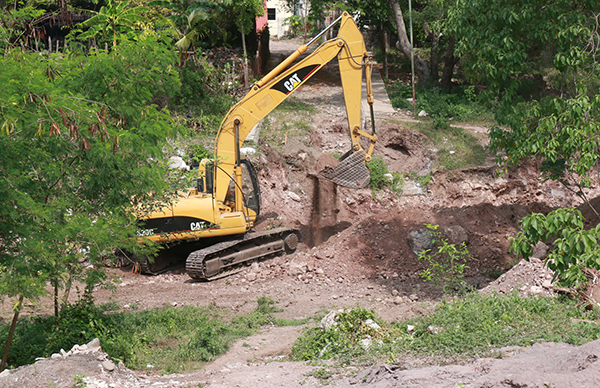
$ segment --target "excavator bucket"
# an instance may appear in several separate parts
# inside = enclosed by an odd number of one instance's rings
[[[327,179],[341,186],[357,189],[364,188],[369,184],[370,178],[369,171],[365,164],[365,160],[366,154],[364,150],[353,152],[351,151],[340,158],[340,163],[335,167],[326,167],[318,173],[320,177]]]

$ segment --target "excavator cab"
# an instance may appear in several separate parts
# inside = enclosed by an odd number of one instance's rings
[[[240,159],[239,163],[230,177],[227,193],[223,202],[227,206],[232,210],[242,211],[245,215],[247,222],[252,223],[258,218],[260,211],[260,188],[256,174],[256,170],[250,161],[246,159]],[[215,168],[219,168],[217,164],[211,160],[205,159],[200,163],[196,189],[197,192],[214,196],[214,182]],[[240,180],[236,179],[239,171]]]

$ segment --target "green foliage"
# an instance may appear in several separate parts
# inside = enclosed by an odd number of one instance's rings
[[[600,338],[600,326],[594,323],[596,312],[581,310],[575,301],[542,297],[520,297],[515,293],[508,295],[469,293],[460,299],[442,302],[431,315],[402,322],[399,326],[405,334],[407,325],[414,325],[414,331],[395,338],[395,353],[405,355],[410,352],[420,355],[430,355],[443,357],[466,358],[492,356],[496,349],[506,346],[525,346],[544,341],[563,342],[578,345]],[[438,329],[432,331],[430,327]]]
[[[232,83],[227,80],[228,66],[224,69],[217,69],[208,63],[203,57],[193,61],[187,61],[177,69],[181,80],[181,88],[175,97],[172,104],[177,111],[186,112],[186,120],[188,115],[198,121],[189,126],[202,130],[208,131],[212,138],[218,129],[223,118],[231,107],[232,99],[228,92],[238,85]]]
[[[395,172],[391,173],[388,169],[382,157],[375,155],[372,160],[366,163],[370,176],[370,181],[369,185],[373,191],[374,197],[378,191],[387,188],[396,193],[401,193],[405,183],[400,173]],[[391,174],[392,179],[388,178]]]
[[[570,287],[584,286],[587,282],[584,272],[584,268],[600,269],[600,251],[598,244],[600,237],[600,225],[588,230],[584,229],[583,224],[584,219],[580,211],[573,208],[566,208],[552,211],[546,215],[534,213],[524,217],[519,225],[524,229],[518,233],[517,237],[511,240],[511,252],[517,255],[522,255],[524,259],[529,259],[536,244],[540,241],[551,245],[550,252],[545,259],[547,266],[555,272],[554,277],[559,280],[560,284]]]
[[[436,87],[428,88],[419,87],[416,91],[417,111],[425,110],[429,116],[435,119],[451,119],[458,122],[463,121],[473,122],[492,121],[494,115],[479,98],[473,87],[465,88],[456,87],[449,93],[445,92],[441,89]],[[397,109],[408,109],[412,110],[412,104],[406,100],[412,97],[412,89],[409,84],[404,83],[400,81],[390,81],[386,84],[386,88],[393,106]]]
[[[131,39],[134,35],[136,24],[147,20],[140,14],[148,9],[144,7],[129,7],[131,1],[108,0],[106,5],[101,7],[99,11],[92,17],[81,23],[81,27],[89,29],[77,37],[83,40],[95,37],[108,41],[112,39],[113,47],[117,44],[117,39]]]
[[[236,23],[240,32],[245,35],[249,32],[252,27],[253,22],[256,17],[263,15],[265,11],[264,6],[264,0],[236,0],[232,2],[234,3],[233,8],[234,14],[236,18]]]
[[[229,24],[231,21],[229,15],[231,5],[228,1],[221,2],[200,0],[187,4],[184,2],[175,2],[155,1],[150,4],[159,4],[168,8],[173,11],[167,18],[178,33],[180,39],[176,42],[176,46],[181,50],[187,50],[199,47],[222,45],[226,43],[230,38],[230,33]]]
[[[563,342],[578,345],[600,338],[600,326],[595,323],[597,312],[580,309],[576,301],[568,299],[539,297],[521,297],[515,293],[508,295],[469,293],[459,299],[443,300],[431,314],[389,325],[377,319],[373,312],[359,308],[347,309],[336,318],[337,324],[325,330],[318,327],[305,330],[293,345],[291,357],[295,360],[333,359],[344,362],[352,359],[369,357],[373,363],[384,357],[388,360],[411,355],[418,357],[431,356],[444,359],[471,359],[475,357],[488,357],[496,355],[497,349],[507,346],[527,346],[544,341]],[[358,342],[369,336],[373,339],[371,348],[368,352],[360,346]],[[374,320],[381,328],[376,329],[364,323],[369,319]]]
[[[26,33],[32,31],[32,22],[45,12],[32,4],[24,5],[19,1],[20,6],[16,9],[3,9],[4,16],[2,17],[0,25],[0,50],[4,50],[12,48],[22,43],[29,35]]]
[[[589,186],[590,180],[589,173],[596,166],[598,151],[597,144],[600,139],[600,95],[590,96],[583,93],[573,98],[549,97],[536,101],[506,106],[504,112],[504,123],[513,130],[507,131],[499,127],[493,128],[491,134],[491,146],[494,151],[506,151],[506,163],[515,164],[527,157],[538,157],[544,164],[546,177],[560,181],[568,185]]]
[[[304,22],[302,17],[298,15],[292,15],[284,20],[284,25],[290,26],[289,27],[290,31],[293,36],[296,36],[303,32],[304,28]]]
[[[229,323],[224,319],[225,313],[213,307],[203,308],[187,306],[179,308],[166,308],[142,311],[121,312],[111,311],[103,306],[96,306],[90,298],[85,298],[74,304],[66,306],[62,311],[58,320],[50,317],[27,318],[16,327],[14,343],[9,356],[8,364],[13,367],[32,363],[37,356],[49,356],[62,348],[67,350],[76,344],[84,344],[98,337],[103,349],[112,359],[122,361],[131,369],[145,369],[149,363],[156,369],[171,373],[197,368],[227,351],[235,340],[253,334],[262,326],[268,324],[301,324],[275,318],[272,314],[282,310],[277,309],[273,300],[264,297],[258,299],[258,307],[249,314],[233,318]],[[0,326],[0,340],[6,339],[8,326]]]
[[[80,373],[76,373],[73,379],[73,387],[76,388],[83,388],[87,387],[87,385],[84,380],[86,376]]]
[[[432,235],[434,247],[419,253],[418,259],[426,263],[428,267],[419,273],[425,282],[431,281],[437,286],[441,286],[444,293],[461,293],[465,291],[467,285],[464,279],[464,272],[468,267],[466,264],[471,257],[464,241],[457,247],[453,244],[449,243],[442,233],[438,231],[439,225],[426,224],[428,233]]]
[[[481,166],[485,161],[488,154],[484,147],[478,143],[477,138],[459,126],[450,126],[444,118],[440,120],[435,120],[431,123],[414,125],[414,128],[419,130],[427,136],[428,142],[433,148],[437,149],[437,159],[435,163],[436,167],[449,171],[476,166]]]
[[[412,103],[406,100],[412,97],[412,89],[410,85],[404,82],[395,80],[389,80],[386,84],[386,89],[390,99],[392,106],[396,109],[412,110]]]
[[[451,93],[447,93],[438,88],[419,88],[416,93],[417,103],[418,110],[425,110],[432,118],[438,118],[451,119],[455,121],[467,121],[471,122],[492,121],[492,114],[478,98],[473,87],[467,88],[454,88]]]
[[[15,52],[0,57],[0,83],[4,86],[0,91],[0,169],[4,172],[0,184],[0,265],[2,272],[0,291],[7,296],[23,295],[26,299],[34,299],[47,293],[46,285],[49,280],[60,286],[79,280],[94,284],[101,280],[103,271],[102,260],[118,245],[128,248],[135,239],[135,219],[133,208],[149,209],[172,194],[171,182],[178,173],[167,168],[166,139],[177,135],[178,129],[172,122],[169,112],[152,105],[153,99],[172,96],[179,87],[179,80],[171,65],[176,58],[169,48],[151,36],[134,43],[123,43],[109,52],[92,50],[88,55],[72,53],[51,57]],[[87,269],[79,263],[85,258],[92,265]]]
[[[374,311],[358,307],[339,311],[335,317],[335,324],[326,329],[318,327],[305,330],[292,347],[291,356],[292,360],[312,360],[337,358],[363,354],[367,351],[360,343],[363,339],[369,339],[375,344],[383,345],[391,340],[391,336],[386,324],[377,317]]]

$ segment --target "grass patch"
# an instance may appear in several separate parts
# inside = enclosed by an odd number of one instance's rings
[[[310,134],[312,127],[312,117],[318,110],[315,106],[301,101],[293,97],[286,100],[264,119],[261,131],[261,137],[265,142],[278,151],[282,152],[288,138],[307,136]]]
[[[372,160],[366,163],[367,168],[369,169],[370,179],[369,185],[372,190],[374,198],[376,196],[377,192],[387,187],[391,191],[398,194],[402,193],[405,182],[400,173],[394,172],[393,173],[389,171],[382,157],[378,156],[373,156]]]
[[[10,368],[33,363],[36,357],[47,357],[61,349],[69,350],[73,345],[86,343],[98,336],[103,349],[114,360],[124,362],[128,368],[139,370],[149,368],[167,373],[181,372],[200,368],[203,364],[214,359],[228,350],[235,340],[252,335],[266,324],[283,325],[298,325],[306,321],[292,321],[276,318],[272,314],[282,310],[276,309],[274,301],[269,298],[259,298],[257,308],[251,313],[226,320],[226,313],[213,306],[206,308],[187,306],[176,308],[163,308],[143,311],[127,312],[107,311],[104,306],[96,306],[86,301],[80,302],[64,309],[56,325],[54,317],[35,317],[21,320],[17,327],[8,361]],[[3,325],[0,329],[0,341],[6,341],[8,327]]]
[[[474,87],[454,87],[451,92],[446,92],[438,87],[417,87],[415,91],[417,112],[424,110],[432,119],[442,119],[446,120],[451,119],[456,122],[483,123],[493,123],[493,112],[489,109],[485,103],[481,101]],[[397,109],[412,110],[412,103],[406,100],[412,97],[412,89],[411,85],[405,82],[397,80],[389,80],[386,84],[386,89],[393,107]]]
[[[419,354],[446,357],[458,357],[490,356],[494,355],[494,350],[506,346],[527,346],[537,342],[553,341],[579,345],[600,338],[600,325],[588,322],[574,321],[573,319],[597,320],[597,312],[588,312],[581,310],[573,300],[542,297],[521,297],[515,293],[503,296],[496,294],[485,296],[474,292],[462,298],[452,301],[443,301],[431,316],[404,322],[398,325],[402,332],[406,332],[407,324],[415,326],[414,333],[398,336],[395,344],[398,352],[409,351]],[[437,334],[432,333],[429,327],[439,328]]]
[[[562,342],[578,345],[600,338],[600,325],[594,322],[597,317],[597,311],[585,311],[578,308],[576,301],[543,297],[521,297],[516,294],[506,295],[483,295],[472,293],[460,299],[442,302],[431,315],[401,322],[389,324],[377,318],[373,312],[358,307],[340,314],[337,319],[337,324],[327,329],[317,327],[305,330],[292,347],[292,359],[303,360],[333,359],[345,364],[358,360],[364,363],[389,362],[408,354],[416,356],[429,356],[439,361],[494,356],[499,348],[506,346],[527,346],[537,342],[547,341]],[[367,337],[372,345],[367,349],[360,344]],[[368,318],[375,322],[380,327],[376,329],[366,323]]]
[[[480,166],[484,164],[488,154],[485,148],[478,142],[476,137],[460,127],[452,127],[444,123],[434,122],[429,123],[411,123],[412,128],[425,134],[428,139],[428,146],[436,150],[436,161],[434,165],[436,168],[449,171],[471,167]]]

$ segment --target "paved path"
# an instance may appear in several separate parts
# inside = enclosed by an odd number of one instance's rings
[[[374,98],[373,108],[376,119],[387,117],[397,112],[392,106],[383,81],[378,69],[374,67],[371,79]],[[362,106],[363,114],[369,115],[369,106],[366,97],[366,82],[363,82],[363,86],[362,97],[363,97]]]

